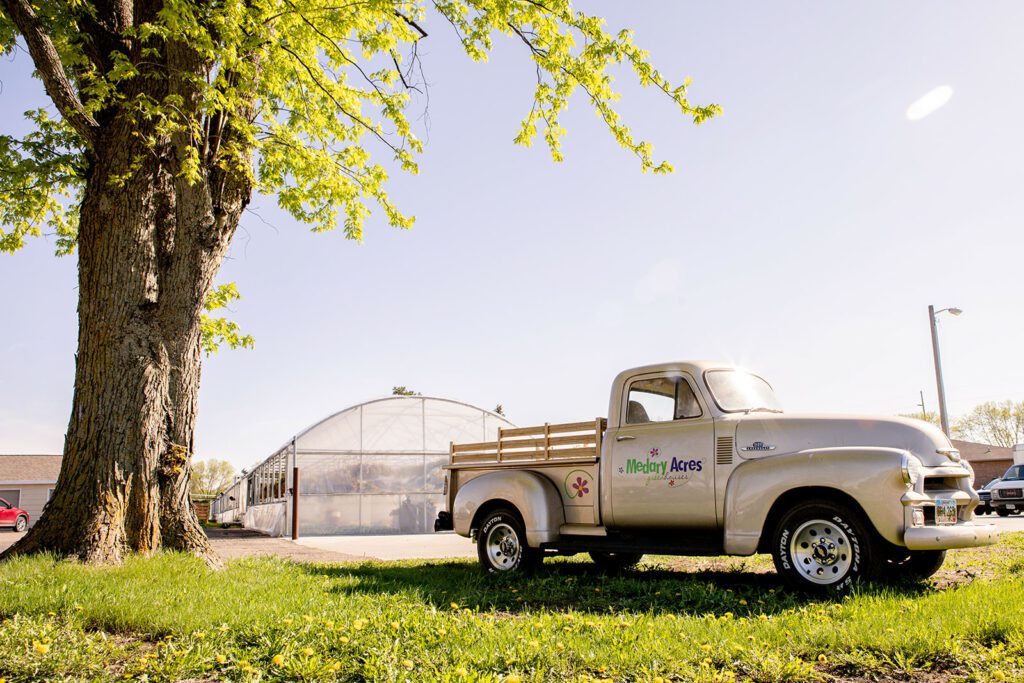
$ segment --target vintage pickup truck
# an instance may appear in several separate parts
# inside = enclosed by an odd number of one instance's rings
[[[839,592],[861,579],[925,578],[940,569],[947,549],[987,545],[996,541],[995,526],[974,521],[973,471],[941,431],[922,421],[896,418],[783,414],[769,384],[756,375],[725,363],[677,362],[636,368],[619,373],[612,385],[608,420],[501,429],[496,442],[452,444],[446,475],[446,510],[439,514],[434,530],[451,530],[476,540],[481,564],[490,572],[534,569],[545,555],[587,553],[606,569],[634,566],[643,554],[706,555],[770,553],[780,574],[792,585],[811,592]]]

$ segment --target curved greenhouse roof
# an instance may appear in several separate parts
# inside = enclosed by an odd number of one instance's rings
[[[310,425],[248,474],[248,518],[257,519],[260,506],[281,505],[289,496],[291,467],[300,468],[300,530],[302,534],[409,533],[430,531],[437,512],[443,506],[444,467],[447,463],[450,443],[489,441],[497,439],[498,429],[515,426],[497,413],[449,399],[425,396],[391,396],[351,406]],[[258,528],[271,524],[253,524]]]

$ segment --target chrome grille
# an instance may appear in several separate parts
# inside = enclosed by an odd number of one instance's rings
[[[1000,499],[1021,498],[1022,496],[1022,488],[1002,488],[1000,489],[995,489],[993,497],[996,497]]]
[[[716,465],[730,465],[733,461],[734,440],[732,436],[717,437],[716,448]]]

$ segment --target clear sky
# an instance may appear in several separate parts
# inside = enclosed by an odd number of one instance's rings
[[[511,144],[519,120],[529,109],[534,72],[521,43],[500,39],[489,65],[464,58],[450,30],[432,17],[422,54],[429,81],[429,126],[419,123],[428,144],[416,178],[394,172],[391,197],[418,220],[408,233],[371,219],[363,246],[343,240],[341,233],[315,235],[279,212],[270,198],[257,198],[243,222],[219,281],[236,281],[244,297],[230,315],[257,339],[253,351],[223,351],[204,363],[196,456],[226,458],[240,468],[254,464],[311,423],[350,405],[389,393],[394,384],[491,408],[500,402],[516,424],[587,419],[606,413],[610,380],[624,367],[674,359],[715,358],[750,365],[773,383],[787,410],[892,414],[915,411],[920,389],[930,410],[937,406],[926,306],[963,308],[962,317],[942,316],[940,334],[950,412],[955,416],[986,400],[1024,399],[1024,190],[1024,2],[732,3],[604,0],[577,5],[607,18],[610,28],[630,27],[661,70],[675,78],[693,76],[692,101],[721,103],[725,115],[697,129],[682,119],[668,102],[620,75],[623,117],[678,169],[668,177],[643,176],[633,158],[618,148],[580,98],[566,115],[565,163],[553,164],[542,145],[527,150]],[[0,261],[0,452],[60,452],[70,408],[77,329],[75,259],[54,259],[52,237]],[[45,100],[25,53],[0,60],[0,131],[21,131],[20,112]],[[943,85],[952,93],[945,105],[917,120],[908,119],[908,107]]]

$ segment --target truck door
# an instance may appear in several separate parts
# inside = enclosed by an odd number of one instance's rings
[[[663,527],[713,529],[717,526],[714,481],[714,422],[692,378],[684,372],[643,374],[631,379],[624,388],[618,429],[607,435],[611,449],[610,479],[614,527],[643,528]]]

